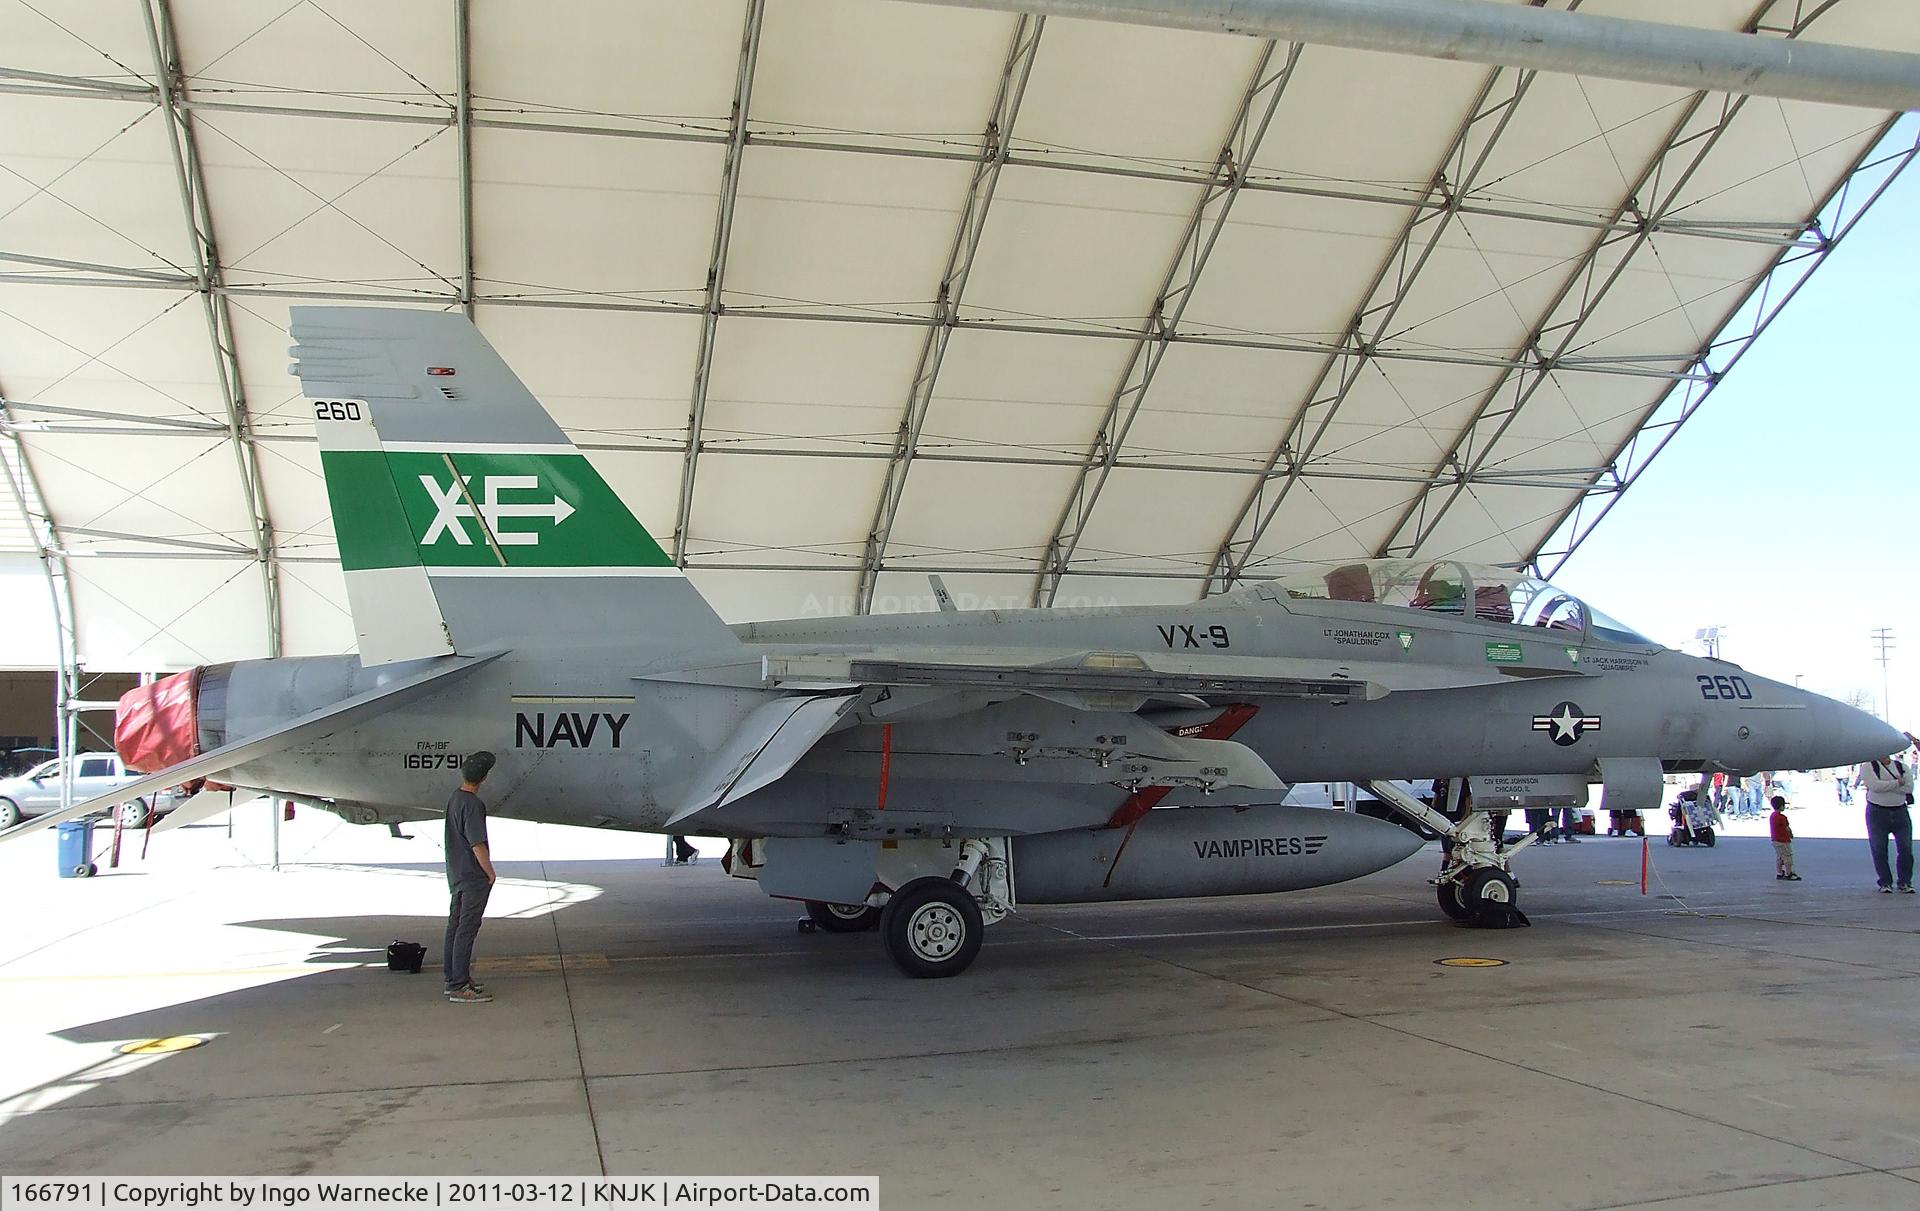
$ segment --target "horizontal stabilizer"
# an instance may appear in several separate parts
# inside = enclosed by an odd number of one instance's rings
[[[101,811],[127,801],[185,783],[216,776],[249,761],[295,745],[315,741],[422,696],[426,691],[467,675],[498,658],[500,652],[473,659],[454,658],[415,675],[324,707],[265,733],[230,743],[65,809],[42,815],[0,833],[0,841],[10,840]]]
[[[259,801],[260,795],[251,791],[217,790],[203,789],[160,819],[152,826],[152,831],[157,833],[185,827],[224,814],[236,807]]]

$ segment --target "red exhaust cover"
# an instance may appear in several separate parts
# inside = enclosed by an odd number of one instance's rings
[[[116,711],[114,746],[126,767],[142,772],[156,772],[198,755],[197,698],[202,669],[197,668],[137,687],[120,697]]]

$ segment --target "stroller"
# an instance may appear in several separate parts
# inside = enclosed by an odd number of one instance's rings
[[[1720,821],[1710,798],[1703,803],[1698,788],[1690,788],[1682,791],[1668,808],[1668,814],[1674,825],[1666,839],[1669,846],[1685,846],[1700,845],[1714,847],[1716,840],[1714,828]]]

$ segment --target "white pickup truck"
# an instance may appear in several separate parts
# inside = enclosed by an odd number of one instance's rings
[[[55,759],[41,764],[18,776],[0,780],[0,829],[9,828],[27,818],[60,808],[63,779],[60,760]],[[117,754],[96,752],[76,756],[77,770],[70,801],[78,803],[139,779],[143,775],[127,771]],[[143,828],[175,806],[176,795],[163,791],[160,795],[131,799],[117,808],[123,827]]]

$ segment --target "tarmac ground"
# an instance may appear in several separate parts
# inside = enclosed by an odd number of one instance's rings
[[[0,1174],[879,1174],[881,1206],[1166,1207],[1890,1208],[1920,1206],[1920,897],[1877,894],[1860,839],[1802,837],[1799,883],[1777,882],[1764,836],[1730,835],[1712,849],[1650,845],[1650,886],[1642,895],[1640,840],[1601,837],[1528,851],[1515,863],[1532,928],[1486,932],[1448,923],[1433,903],[1437,846],[1371,878],[1311,892],[1231,899],[1029,908],[990,931],[979,962],[957,980],[913,981],[894,971],[873,935],[800,934],[798,905],[770,900],[714,863],[664,868],[661,839],[495,821],[502,878],[479,943],[492,1005],[448,1005],[436,971],[446,898],[435,824],[405,842],[304,809],[281,832],[282,869],[269,869],[263,806],[237,821],[163,833],[93,879],[57,879],[51,834],[0,847],[0,1007],[7,1029],[0,1083]],[[383,950],[396,937],[429,945],[427,974],[388,973]],[[121,1056],[125,1042],[187,1035],[205,1044],[166,1055]],[[1499,959],[1501,966],[1441,966],[1448,958]]]

